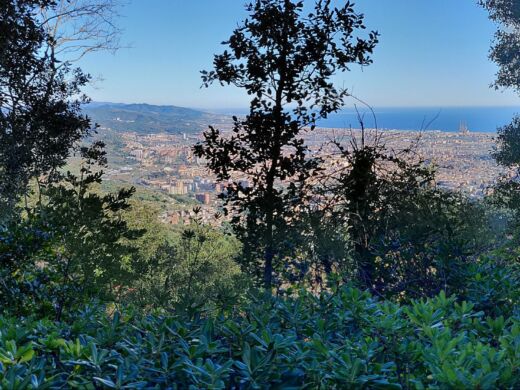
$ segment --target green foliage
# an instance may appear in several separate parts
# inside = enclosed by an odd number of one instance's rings
[[[68,64],[59,60],[54,50],[54,39],[43,27],[37,15],[38,11],[51,12],[56,8],[56,2],[49,0],[10,0],[0,2],[0,29],[2,38],[0,42],[0,222],[11,216],[20,197],[27,194],[28,184],[31,179],[46,175],[46,180],[52,180],[56,170],[64,165],[71,148],[90,130],[90,121],[80,113],[81,104],[88,100],[81,95],[81,89],[89,81],[89,76],[84,74],[78,69],[72,70]]]
[[[244,246],[233,236],[195,221],[176,232],[157,222],[161,209],[150,207],[150,201],[159,200],[164,206],[172,200],[146,191],[140,201],[129,202],[135,189],[99,192],[106,158],[102,142],[76,149],[81,155],[77,173],[59,171],[70,151],[87,131],[90,122],[79,114],[80,102],[73,100],[89,78],[55,59],[51,39],[34,21],[36,7],[54,7],[53,0],[14,0],[0,3],[0,30],[8,33],[0,47],[0,208],[27,194],[28,181],[36,180],[35,205],[26,200],[24,214],[1,208],[13,217],[0,226],[0,389],[79,388],[83,389],[194,388],[222,389],[369,388],[379,389],[520,388],[520,285],[518,225],[509,224],[509,233],[489,215],[503,216],[501,209],[432,187],[432,171],[387,150],[381,144],[367,145],[363,131],[361,145],[348,150],[337,144],[346,169],[313,194],[308,191],[309,182],[321,170],[319,158],[311,158],[301,135],[304,128],[314,129],[317,120],[338,110],[348,93],[331,82],[336,71],[346,71],[351,63],[368,66],[378,33],[357,40],[354,33],[364,28],[362,15],[356,14],[351,3],[335,9],[328,0],[317,1],[313,13],[305,14],[304,2],[287,0],[256,0],[247,6],[250,16],[225,43],[231,49],[215,57],[214,71],[203,73],[204,83],[221,82],[244,88],[252,97],[249,114],[242,120],[235,118],[230,138],[211,127],[195,150],[227,186],[225,212],[236,212],[231,221]],[[497,85],[518,86],[517,72],[508,62],[517,37],[500,32],[493,54],[501,67]],[[500,130],[497,160],[505,166],[518,168],[518,120]],[[517,27],[518,13],[503,0],[482,1],[496,21]],[[518,183],[511,181],[498,194],[496,204],[507,209],[505,215],[518,217]],[[263,295],[254,294],[237,263],[268,287]],[[188,110],[159,108],[160,113],[194,120],[201,115]],[[308,277],[319,294],[290,285]],[[130,119],[157,108],[136,105]],[[271,296],[273,282],[286,291],[284,296]],[[332,202],[322,207],[318,200],[330,198]],[[378,296],[352,288],[356,284]],[[250,185],[244,185],[237,177],[250,179]],[[124,109],[112,106],[107,115]]]
[[[205,87],[215,83],[231,85],[244,89],[251,98],[248,116],[234,119],[233,130],[229,136],[223,136],[219,130],[211,126],[204,134],[204,140],[193,148],[196,155],[207,159],[207,165],[216,175],[219,181],[229,184],[221,197],[225,200],[225,213],[232,213],[232,221],[236,232],[244,245],[243,263],[255,271],[254,275],[268,288],[272,288],[274,271],[281,267],[287,251],[285,239],[291,231],[289,222],[297,219],[296,212],[307,200],[306,182],[318,172],[319,158],[311,157],[303,136],[304,129],[314,129],[317,121],[340,109],[349,93],[344,89],[335,86],[333,80],[335,74],[347,71],[352,64],[367,65],[371,63],[370,55],[378,41],[377,32],[369,32],[365,38],[357,35],[363,28],[363,15],[356,13],[350,1],[335,8],[330,1],[317,1],[309,13],[301,0],[256,0],[246,5],[248,17],[224,43],[229,49],[214,57],[214,70],[201,72]],[[249,179],[249,185],[243,185],[241,178]]]
[[[515,388],[520,386],[520,324],[519,319],[502,317],[492,318],[474,310],[472,304],[446,297],[443,293],[432,299],[416,301],[402,306],[388,302],[379,303],[368,294],[349,287],[345,287],[317,296],[302,292],[299,297],[281,299],[265,296],[226,314],[185,317],[180,313],[144,315],[129,310],[109,315],[101,309],[86,309],[67,323],[0,318],[0,384],[4,389],[65,388],[205,388],[210,389],[309,388],[332,389],[336,388],[415,389],[465,388],[472,389]]]
[[[142,235],[134,240],[128,240],[127,244],[132,246],[134,249],[132,264],[133,271],[139,275],[143,275],[145,269],[135,268],[140,264],[145,264],[151,259],[162,245],[173,240],[175,232],[167,225],[160,222],[161,203],[150,200],[143,200],[143,197],[138,195],[138,189],[136,193],[129,202],[130,208],[124,213],[124,219],[130,229],[134,230],[143,231]]]
[[[460,274],[463,278],[463,282],[457,286],[457,294],[473,303],[477,309],[494,316],[505,315],[503,316],[519,315],[518,306],[518,302],[520,302],[520,270],[518,262],[519,249],[517,245],[514,250],[506,249],[502,249],[494,251],[486,256],[482,256],[479,260],[469,265]]]
[[[41,267],[41,261],[47,257],[48,251],[46,245],[49,235],[45,232],[36,228],[28,223],[18,223],[7,230],[0,231],[0,314],[7,311],[14,315],[40,314],[44,315],[52,311],[53,293],[46,287],[50,282],[50,278],[45,269]]]
[[[497,145],[493,155],[497,162],[501,165],[511,168],[517,168],[520,164],[520,118],[518,116],[514,118],[512,123],[498,129]]]
[[[91,190],[92,186],[101,183],[104,151],[101,144],[97,143],[92,147],[82,149],[83,163],[77,176],[68,171],[63,182],[47,187],[43,192],[44,200],[40,207],[37,217],[51,234],[50,244],[55,252],[55,261],[45,264],[63,279],[61,284],[66,285],[72,284],[78,287],[74,295],[69,292],[62,294],[62,299],[69,301],[77,299],[78,295],[114,298],[124,285],[128,285],[131,276],[129,265],[133,248],[124,241],[135,240],[144,232],[129,228],[122,214],[130,207],[128,200],[134,192],[133,188],[120,190],[116,193],[101,195]]]
[[[157,307],[169,307],[173,306],[192,307],[209,307],[215,304],[219,306],[233,304],[244,292],[245,285],[238,265],[234,259],[240,251],[240,246],[236,238],[222,233],[215,229],[205,225],[195,218],[191,223],[176,234],[172,234],[168,240],[163,241],[147,259],[141,258],[133,265],[139,276],[135,284],[136,290],[128,296],[133,301],[138,300],[143,305],[151,305]]]
[[[490,52],[490,59],[499,66],[494,85],[497,88],[510,88],[520,94],[520,69],[518,65],[520,57],[520,0],[479,0],[479,4],[489,12],[489,16],[498,26],[493,45]],[[503,200],[517,215],[517,226],[520,220],[518,216],[518,194],[519,190],[518,175],[520,167],[520,117],[516,116],[510,124],[497,129],[497,143],[493,156],[499,164],[515,171],[515,176],[509,175],[502,177],[498,184],[497,189]]]
[[[61,182],[42,187],[38,202],[33,208],[27,209],[28,215],[12,225],[4,232],[0,246],[3,263],[1,291],[3,299],[11,304],[3,307],[15,313],[21,314],[36,310],[45,315],[52,311],[59,320],[63,312],[92,298],[116,300],[118,295],[132,281],[130,265],[134,248],[128,243],[138,237],[144,232],[129,227],[122,214],[129,208],[128,200],[134,189],[123,189],[116,193],[102,194],[93,191],[93,186],[100,183],[103,173],[104,152],[99,142],[90,147],[81,149],[83,161],[78,176],[67,171]]]
[[[499,27],[495,35],[495,40],[490,52],[490,59],[494,61],[499,67],[495,83],[496,88],[504,87],[513,89],[520,93],[520,72],[517,65],[519,56],[520,38],[520,1],[516,0],[479,0],[479,4],[485,8],[489,13],[490,19],[499,25]]]

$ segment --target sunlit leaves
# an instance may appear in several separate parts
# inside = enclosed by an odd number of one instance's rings
[[[61,388],[113,388],[120,389],[165,388],[250,389],[271,387],[284,388],[367,388],[390,389],[415,388],[435,389],[442,388],[515,388],[520,385],[519,350],[520,325],[517,319],[504,317],[486,317],[467,302],[460,302],[443,294],[428,300],[414,301],[407,305],[376,301],[367,293],[345,286],[317,296],[302,291],[292,298],[252,297],[251,303],[238,306],[236,311],[221,314],[186,316],[181,312],[141,314],[130,309],[110,316],[101,308],[91,308],[62,323],[13,319],[0,317],[0,387],[8,389]]]

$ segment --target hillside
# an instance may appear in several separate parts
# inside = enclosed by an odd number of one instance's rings
[[[92,103],[84,107],[84,112],[92,118],[93,122],[97,123],[102,127],[106,127],[118,131],[134,131],[142,134],[163,132],[172,134],[179,133],[196,133],[201,131],[211,124],[215,125],[229,123],[231,119],[226,116],[208,113],[188,108],[173,106],[161,106],[145,104],[98,103]]]

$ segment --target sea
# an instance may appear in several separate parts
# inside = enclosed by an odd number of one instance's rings
[[[369,108],[358,107],[357,111],[353,109],[344,109],[317,123],[318,127],[331,128],[360,128],[360,118],[366,128],[390,129],[395,130],[434,130],[448,132],[458,132],[462,125],[466,126],[469,131],[495,133],[497,129],[510,123],[515,115],[520,114],[520,107],[509,106],[507,107],[414,107]],[[246,114],[246,110],[242,109],[233,110],[219,110],[220,113],[240,115]]]

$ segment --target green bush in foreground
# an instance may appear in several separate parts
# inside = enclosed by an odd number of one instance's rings
[[[184,389],[189,388],[223,389],[288,388],[375,388],[379,389],[516,388],[520,385],[520,321],[516,318],[487,318],[481,313],[474,311],[471,304],[458,302],[442,294],[433,299],[417,301],[402,306],[388,302],[379,303],[368,294],[349,287],[317,297],[303,292],[300,297],[284,299],[265,297],[231,313],[205,317],[170,314],[141,315],[130,310],[109,315],[102,309],[88,309],[78,314],[73,321],[60,323],[0,318],[0,388],[7,389],[81,388],[87,389],[110,388]]]

